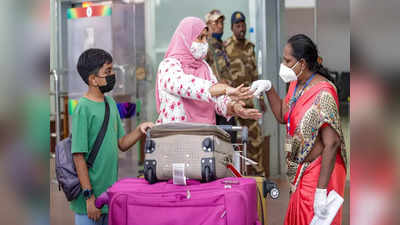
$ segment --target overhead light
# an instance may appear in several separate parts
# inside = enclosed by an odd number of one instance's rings
[[[317,0],[300,0],[302,1],[296,0],[285,0],[285,8],[315,8]]]

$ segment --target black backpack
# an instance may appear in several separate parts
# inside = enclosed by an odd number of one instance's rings
[[[56,153],[55,162],[56,176],[59,186],[59,190],[61,187],[64,192],[68,201],[74,200],[78,197],[82,190],[73,159],[72,152],[71,154],[72,135],[71,137],[66,138],[59,142],[56,146]],[[104,97],[105,107],[105,115],[103,123],[101,128],[98,134],[91,152],[90,152],[87,163],[88,168],[92,167],[95,159],[102,143],[107,130],[110,113],[109,104]]]

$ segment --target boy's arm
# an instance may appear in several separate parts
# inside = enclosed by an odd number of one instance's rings
[[[82,190],[86,190],[86,189],[94,191],[93,190],[90,181],[88,173],[88,170],[85,158],[83,153],[73,153],[73,158],[76,169],[81,186]],[[96,208],[95,205],[95,197],[93,193],[90,198],[86,200],[87,213],[89,218],[95,220],[95,221],[99,219],[101,215],[101,210]]]
[[[139,127],[138,127],[133,131],[131,132],[119,139],[118,144],[119,149],[124,152],[126,151],[139,140],[142,136],[143,135],[139,129]]]
[[[73,158],[76,169],[80,182],[81,186],[83,190],[87,189],[92,190],[92,188],[89,177],[88,172],[88,170],[85,158],[83,153],[74,153],[73,156]]]
[[[124,152],[126,151],[137,142],[140,138],[144,136],[146,132],[146,129],[149,128],[153,127],[155,125],[151,122],[145,122],[136,127],[136,129],[128,134],[119,139],[118,142],[119,149]]]
[[[72,131],[73,139],[71,149],[75,166],[80,183],[82,190],[86,190],[87,189],[92,190],[92,184],[91,186],[85,155],[89,153],[89,146],[88,139],[89,141],[88,132],[89,128],[88,117],[88,112],[86,107],[78,104],[78,105],[73,114],[72,119]],[[95,197],[93,194],[86,202],[86,206],[88,217],[91,219],[96,220],[101,216],[101,211],[95,207]]]

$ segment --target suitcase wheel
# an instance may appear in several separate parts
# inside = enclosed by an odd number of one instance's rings
[[[207,165],[204,169],[205,177],[205,182],[209,182],[213,180],[212,179],[210,169]]]
[[[209,158],[202,158],[201,161],[201,175],[202,179],[201,179],[203,183],[210,182],[216,179],[215,159],[214,157],[213,157]]]
[[[147,168],[147,170],[145,170],[145,174],[144,175],[146,180],[151,184],[153,184],[157,182],[157,180],[152,168]]]

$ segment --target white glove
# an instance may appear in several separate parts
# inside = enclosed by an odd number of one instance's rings
[[[250,91],[256,91],[253,94],[254,96],[258,98],[262,92],[266,92],[270,90],[272,86],[271,82],[268,80],[258,80],[253,82],[250,88]]]
[[[314,205],[314,215],[322,219],[325,219],[327,215],[327,189],[321,189],[317,188],[315,194]]]

